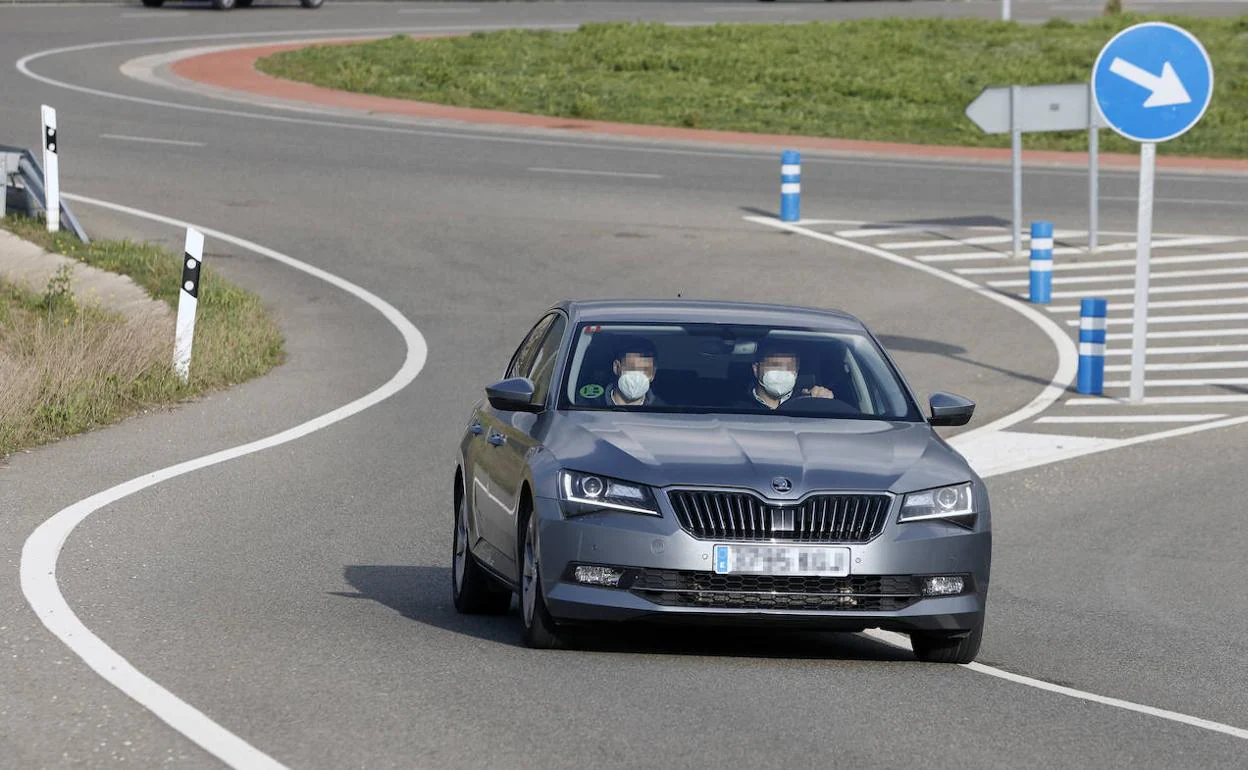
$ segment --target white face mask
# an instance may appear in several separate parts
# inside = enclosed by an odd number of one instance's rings
[[[780,399],[794,390],[796,380],[796,373],[788,370],[773,369],[764,371],[760,381],[764,390],[774,398]]]
[[[622,373],[619,377],[617,383],[618,390],[626,401],[636,401],[644,396],[650,389],[650,379],[643,371],[630,370]]]

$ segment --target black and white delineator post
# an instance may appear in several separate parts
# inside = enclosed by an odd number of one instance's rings
[[[59,232],[59,222],[60,208],[57,121],[55,109],[46,105],[41,105],[41,114],[43,133],[42,143],[43,153],[46,223],[49,232]]]
[[[203,234],[192,228],[188,228],[186,234],[182,274],[177,314],[173,365],[176,374],[184,384],[188,381],[198,298],[200,286],[204,238]]]

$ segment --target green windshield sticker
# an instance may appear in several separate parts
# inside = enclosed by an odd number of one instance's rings
[[[605,391],[601,385],[591,383],[582,386],[578,392],[581,397],[586,398],[596,398],[602,396]]]

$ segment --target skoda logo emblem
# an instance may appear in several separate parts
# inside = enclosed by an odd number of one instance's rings
[[[791,491],[792,487],[791,480],[785,477],[779,476],[772,479],[771,483],[774,490],[778,493],[787,493]]]

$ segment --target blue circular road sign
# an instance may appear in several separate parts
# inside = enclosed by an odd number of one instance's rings
[[[1213,69],[1209,56],[1199,41],[1184,29],[1163,22],[1149,22],[1133,26],[1119,33],[1102,49],[1093,67],[1092,80],[1093,98],[1105,122],[1120,135],[1138,142],[1164,142],[1175,138],[1186,132],[1200,120],[1209,105],[1213,86]]]

